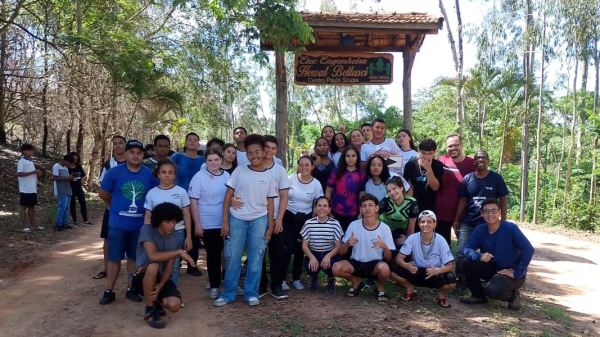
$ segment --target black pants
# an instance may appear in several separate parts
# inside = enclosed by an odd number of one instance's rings
[[[277,234],[273,234],[268,244],[268,251],[270,263],[271,290],[282,286],[282,282],[285,280],[287,269],[284,258],[284,233],[283,231]],[[262,263],[262,269],[261,278],[259,286],[265,289],[267,288],[268,282],[266,258],[266,253]]]
[[[224,246],[223,238],[221,236],[221,229],[208,229],[204,231],[203,238],[205,243],[206,257],[207,268],[210,286],[212,288],[219,288],[221,284],[221,259]]]
[[[70,211],[73,222],[77,222],[76,198],[78,199],[80,206],[81,214],[84,222],[88,221],[87,207],[85,198],[85,194],[82,187],[72,189],[72,195],[70,201]]]
[[[449,247],[451,247],[451,240],[452,222],[450,222],[442,220],[437,220],[437,225],[435,230],[437,234],[441,235],[446,241],[447,242]],[[416,224],[416,227],[418,227],[418,224]]]
[[[195,224],[193,220],[191,222],[191,228],[192,236],[191,234],[192,244],[192,248],[188,253],[191,258],[196,262],[198,261],[199,256],[200,238],[195,235]],[[191,268],[191,267],[188,261],[188,269]],[[186,234],[187,237],[187,231],[185,234]]]
[[[478,298],[484,298],[489,297],[497,300],[509,302],[513,300],[515,295],[515,291],[522,287],[526,280],[526,276],[522,276],[518,280],[505,275],[498,274],[499,269],[492,262],[473,261],[466,258],[462,260],[462,270],[465,276],[465,281],[467,286],[471,292],[472,296]],[[480,279],[488,281],[483,287]]]
[[[298,213],[294,214],[286,209],[283,220],[284,233],[285,237],[284,250],[284,257],[285,261],[284,270],[287,272],[290,262],[293,256],[293,261],[292,280],[299,280],[302,272],[304,256],[302,249],[302,238],[300,234],[302,228],[307,220],[311,218],[313,214]]]

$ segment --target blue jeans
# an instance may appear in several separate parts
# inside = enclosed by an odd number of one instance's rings
[[[178,287],[178,282],[180,273],[180,269],[181,257],[179,254],[175,259],[175,261],[173,267],[171,278],[172,281],[175,285],[177,289]],[[178,229],[180,230],[175,230],[173,234],[177,236],[181,241],[181,246],[177,248],[179,249],[183,249],[184,245],[185,236],[184,229]]]
[[[264,236],[268,226],[268,220],[266,215],[262,217],[249,221],[241,220],[229,215],[229,222],[230,228],[228,237],[224,241],[224,254],[226,265],[226,270],[223,285],[223,291],[219,295],[228,303],[232,302],[236,299],[240,275],[241,259],[245,245],[247,253],[247,271],[244,286],[244,298],[246,301],[253,297],[258,298],[258,291],[262,268],[262,262],[268,242]]]
[[[70,200],[71,196],[69,195],[58,195],[58,202],[57,215],[56,219],[55,226],[60,226],[67,225],[68,223],[68,211],[70,203]]]
[[[461,222],[459,227],[457,243],[456,260],[456,273],[458,277],[462,280],[464,280],[462,269],[461,261],[465,258],[463,250],[466,243],[470,237],[476,227],[476,226],[469,224]]]

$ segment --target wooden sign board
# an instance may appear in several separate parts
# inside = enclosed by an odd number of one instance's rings
[[[297,54],[295,58],[294,77],[295,84],[300,85],[384,85],[392,83],[393,65],[393,54],[369,53],[321,53],[307,52],[305,53]]]

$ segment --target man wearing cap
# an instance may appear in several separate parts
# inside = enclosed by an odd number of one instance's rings
[[[99,196],[105,203],[110,213],[109,217],[108,238],[107,289],[100,301],[102,305],[110,303],[115,300],[115,294],[113,290],[121,268],[121,261],[126,255],[128,274],[135,272],[135,264],[137,244],[140,229],[144,224],[144,203],[147,192],[153,187],[158,185],[158,181],[152,176],[151,170],[142,165],[144,153],[144,147],[142,143],[136,140],[129,140],[126,145],[126,165],[118,165],[106,172],[100,187]],[[128,277],[128,288],[125,296],[132,301],[138,302],[142,300],[131,287],[131,282]]]

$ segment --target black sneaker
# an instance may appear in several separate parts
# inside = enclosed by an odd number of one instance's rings
[[[166,323],[160,319],[160,317],[156,310],[153,310],[144,314],[144,319],[148,324],[150,326],[153,328],[157,329],[161,329],[165,327]]]
[[[100,305],[105,305],[109,304],[114,301],[115,301],[115,295],[114,291],[110,290],[106,290],[103,295],[102,299],[99,302]]]
[[[288,298],[288,295],[283,291],[281,287],[277,287],[274,289],[272,289],[271,296],[278,300]]]
[[[66,229],[73,229],[77,227],[67,224],[65,224],[61,226],[63,227],[61,228]]]
[[[56,226],[55,225],[54,230],[58,232],[62,232],[63,231],[63,227],[61,226]]]
[[[187,274],[189,274],[193,276],[202,276],[202,273],[198,268],[194,267],[190,267],[188,266],[187,270]]]
[[[318,290],[318,280],[316,279],[312,279],[314,280],[311,280],[309,288],[310,292],[316,293]]]
[[[131,288],[128,288],[126,292],[126,298],[134,302],[142,302],[142,298]]]
[[[262,287],[259,287],[259,292],[258,290],[259,295],[259,299],[260,298],[264,297],[268,293],[266,288]],[[239,294],[239,289],[238,292]]]
[[[520,291],[515,289],[512,301],[511,300],[508,304],[508,308],[509,310],[518,311],[520,310],[520,304],[521,300],[520,295]]]
[[[329,279],[327,285],[327,293],[331,294],[335,293],[335,279]]]

